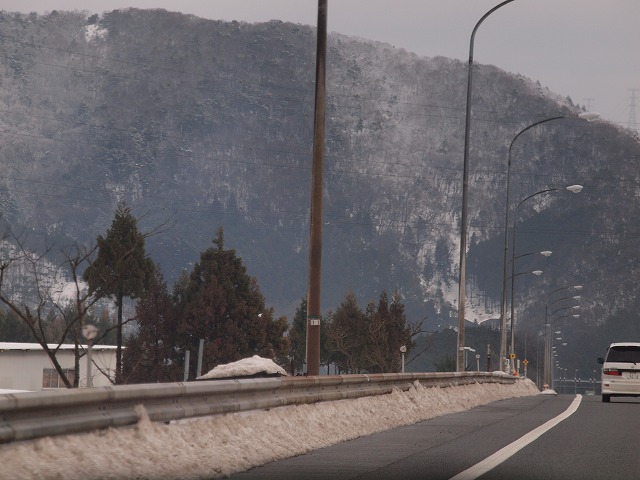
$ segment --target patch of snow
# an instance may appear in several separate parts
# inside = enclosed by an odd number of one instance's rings
[[[78,284],[75,283],[62,278],[56,278],[53,286],[49,290],[49,294],[54,302],[58,304],[65,304],[75,300],[77,293],[78,295],[78,288],[82,294],[86,293],[88,286],[83,280],[79,280]]]
[[[108,31],[105,29],[100,27],[96,24],[95,24],[85,26],[85,38],[87,42],[90,42],[97,39],[103,39],[107,35]]]
[[[253,357],[244,359],[234,362],[217,366],[206,374],[197,378],[198,380],[215,379],[246,376],[250,376],[262,373],[273,375],[277,375],[288,376],[287,372],[281,367],[275,363],[270,359],[263,358],[255,354]]]
[[[510,385],[488,383],[441,388],[437,387],[428,388],[416,382],[408,392],[395,391],[387,395],[275,408],[267,411],[253,411],[201,418],[167,424],[151,422],[142,406],[137,407],[140,422],[133,428],[117,428],[96,433],[47,438],[0,446],[0,463],[3,467],[2,477],[16,480],[37,479],[63,479],[72,480],[140,478],[157,480],[172,479],[206,479],[221,478],[273,461],[284,459],[345,441],[447,414],[467,410],[480,405],[508,398],[536,395],[540,393],[529,379],[521,379]]]

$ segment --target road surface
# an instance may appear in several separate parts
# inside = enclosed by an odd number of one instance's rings
[[[416,424],[361,438],[253,469],[230,477],[234,480],[265,479],[359,480],[382,479],[459,479],[563,479],[640,479],[640,453],[638,449],[640,437],[640,399],[613,399],[611,404],[603,404],[599,396],[539,395],[495,402],[463,412],[439,417]]]

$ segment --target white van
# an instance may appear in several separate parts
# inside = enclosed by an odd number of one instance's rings
[[[598,358],[598,363],[602,365],[602,402],[610,402],[611,396],[640,396],[640,343],[632,342],[625,342],[623,343],[612,343],[609,347],[605,358]]]

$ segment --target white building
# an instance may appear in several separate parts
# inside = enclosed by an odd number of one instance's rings
[[[42,346],[36,343],[22,343],[0,342],[0,390],[13,390],[36,391],[60,388],[66,388]],[[114,376],[116,361],[116,346],[94,345],[92,349],[92,363],[91,372],[93,387],[113,385],[110,379]],[[74,344],[64,344],[59,347],[56,357],[60,365],[67,373],[69,380],[74,379]],[[87,386],[87,355],[80,358],[79,384],[82,388]],[[52,350],[58,345],[49,345]]]

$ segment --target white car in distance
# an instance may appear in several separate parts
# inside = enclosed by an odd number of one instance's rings
[[[598,363],[602,365],[602,402],[610,402],[611,397],[622,396],[632,396],[636,397],[640,396],[640,343],[634,342],[623,342],[619,343],[612,343],[609,347],[605,358],[598,358]]]

